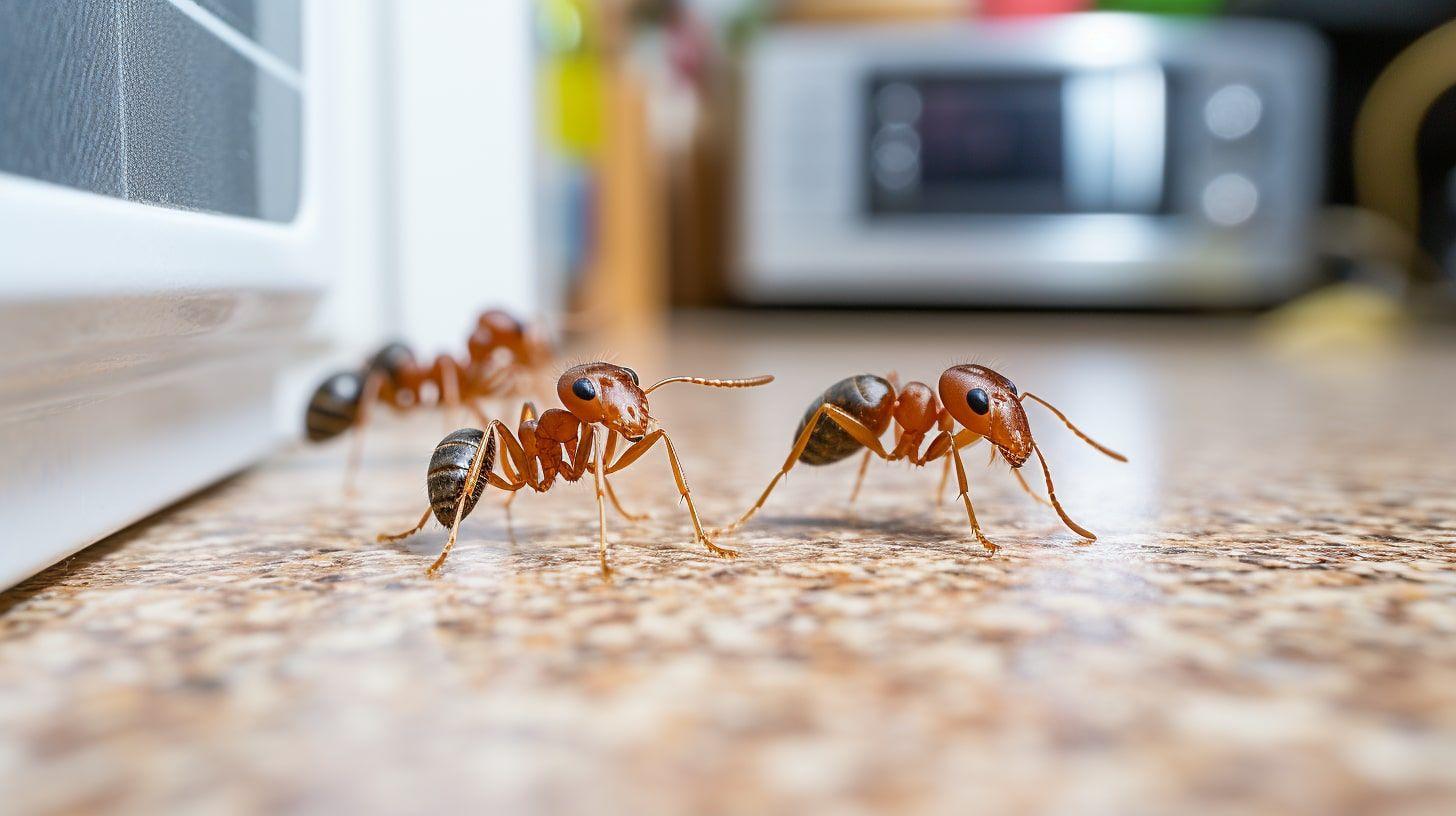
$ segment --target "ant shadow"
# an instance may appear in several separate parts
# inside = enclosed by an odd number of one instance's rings
[[[932,538],[947,535],[944,527],[919,524],[902,517],[882,517],[870,518],[846,514],[841,516],[775,515],[764,516],[754,520],[761,534],[770,530],[786,532],[827,531],[863,531],[921,538]]]

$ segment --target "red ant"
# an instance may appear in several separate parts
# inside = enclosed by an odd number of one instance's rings
[[[627,517],[610,486],[607,477],[631,465],[660,440],[664,443],[679,493],[685,501],[697,538],[714,556],[733,558],[739,553],[716,545],[704,530],[672,441],[650,414],[647,396],[662,385],[681,382],[719,388],[746,388],[773,382],[770,375],[741,379],[711,379],[695,377],[667,377],[643,389],[634,370],[601,361],[568,368],[557,381],[557,392],[564,408],[550,408],[538,416],[529,402],[522,410],[518,436],[497,419],[488,423],[488,429],[464,429],[450,434],[436,447],[427,476],[427,490],[431,504],[414,527],[402,533],[378,535],[379,542],[402,540],[424,528],[432,514],[450,531],[443,549],[427,571],[432,574],[444,564],[455,543],[460,522],[471,512],[486,483],[513,493],[525,487],[544,494],[559,479],[573,483],[589,472],[593,473],[599,513],[599,560],[604,581],[612,577],[608,562],[604,496],[609,495],[616,509]],[[498,437],[503,451],[500,461],[503,476],[493,472]],[[618,436],[631,444],[614,460]],[[598,425],[605,433],[605,444],[596,437]]]
[[[941,373],[937,392],[921,382],[910,382],[898,390],[892,382],[874,375],[857,375],[833,384],[809,406],[796,433],[796,442],[785,462],[757,500],[723,535],[742,527],[764,504],[776,485],[798,461],[817,466],[843,460],[862,448],[867,450],[853,491],[857,494],[870,453],[888,461],[908,460],[917,467],[944,457],[948,474],[952,462],[973,535],[989,552],[999,548],[981,532],[971,501],[961,450],[985,438],[994,446],[992,457],[998,454],[1009,463],[1022,488],[1035,499],[1051,505],[1068,528],[1090,541],[1097,537],[1071,519],[1057,500],[1047,462],[1033,439],[1023,404],[1029,398],[1048,408],[1079,438],[1110,458],[1126,463],[1126,457],[1092,440],[1051,404],[1033,393],[1018,394],[1015,384],[1000,374],[982,365],[956,365]],[[1034,451],[1041,465],[1050,501],[1043,500],[1029,488],[1019,470]],[[879,439],[892,422],[896,425],[896,445],[887,453]],[[939,431],[922,453],[920,449],[928,433],[938,427]]]
[[[519,388],[521,379],[548,363],[552,356],[552,346],[544,336],[500,309],[483,311],[467,343],[467,357],[460,359],[441,353],[428,365],[419,363],[410,347],[398,342],[388,344],[371,357],[361,373],[351,371],[337,372],[324,380],[309,399],[305,419],[307,438],[314,442],[325,441],[354,428],[358,434],[348,469],[350,477],[357,466],[363,430],[370,407],[379,402],[399,411],[425,406],[428,393],[435,404],[450,407],[468,406],[479,416],[474,400],[511,393]]]

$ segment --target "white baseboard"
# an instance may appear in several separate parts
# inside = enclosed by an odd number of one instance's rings
[[[235,361],[195,368],[107,398],[63,405],[0,425],[0,447],[7,461],[0,471],[0,526],[5,538],[0,547],[0,588],[6,587],[76,552],[103,537],[253,462],[279,441],[271,409],[273,366],[266,361]]]

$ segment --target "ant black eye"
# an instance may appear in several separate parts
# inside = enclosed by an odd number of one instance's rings
[[[574,382],[571,389],[573,394],[578,398],[584,401],[590,401],[596,398],[597,394],[596,389],[592,381],[587,378],[581,378]]]
[[[1008,380],[1007,384],[1010,391],[1013,395],[1018,395],[1018,390],[1015,384],[1009,381]]]
[[[967,392],[966,399],[968,405],[976,415],[986,415],[990,409],[990,401],[986,392],[980,388],[974,388]]]
[[[632,369],[628,368],[624,368],[624,369],[631,379],[635,385],[640,386],[640,381],[637,373]]]

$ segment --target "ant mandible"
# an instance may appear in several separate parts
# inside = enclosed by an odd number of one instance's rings
[[[651,415],[647,398],[655,389],[674,382],[721,388],[747,388],[772,383],[772,375],[738,379],[712,379],[697,377],[667,377],[643,389],[634,370],[601,361],[570,367],[558,380],[557,392],[564,408],[550,408],[538,416],[528,403],[522,412],[519,437],[498,420],[489,421],[487,429],[463,429],[450,434],[436,447],[427,476],[427,490],[431,504],[414,527],[401,533],[378,535],[379,542],[403,540],[424,528],[432,514],[449,529],[448,541],[426,572],[433,574],[443,565],[454,546],[460,522],[471,512],[486,483],[513,493],[525,487],[544,494],[558,479],[573,483],[589,472],[593,473],[599,514],[599,558],[603,580],[612,579],[607,557],[605,495],[609,494],[618,511],[627,516],[611,490],[607,477],[631,465],[660,440],[664,443],[679,493],[685,501],[696,537],[715,556],[734,558],[738,552],[717,546],[704,530],[672,440]],[[504,476],[492,471],[498,437],[503,451],[499,459]],[[630,444],[614,461],[618,436]],[[598,425],[606,434],[605,444],[597,436]]]
[[[959,451],[985,438],[994,446],[992,457],[998,454],[1009,463],[1022,488],[1035,499],[1051,505],[1067,528],[1090,541],[1097,537],[1071,519],[1058,501],[1047,462],[1033,438],[1023,404],[1029,398],[1048,408],[1080,439],[1107,456],[1126,463],[1126,457],[1092,440],[1046,400],[1030,392],[1019,394],[1011,380],[983,365],[956,365],[941,373],[937,392],[921,382],[910,382],[898,390],[890,380],[867,374],[850,377],[832,385],[809,406],[796,432],[796,442],[785,462],[757,500],[741,517],[721,533],[728,535],[743,525],[762,507],[777,484],[798,461],[817,466],[843,460],[863,448],[870,453],[888,461],[908,460],[917,467],[941,458],[954,465],[959,489],[973,535],[989,552],[999,548],[982,533],[971,501],[965,468]],[[1033,492],[1018,471],[1034,451],[1044,473],[1049,503]],[[896,444],[891,452],[884,449],[879,439],[893,421],[896,428]],[[921,447],[927,434],[938,426],[939,432],[921,453]],[[864,479],[863,463],[857,479]]]
[[[323,442],[352,429],[357,432],[347,471],[351,479],[361,454],[362,432],[370,410],[378,402],[400,411],[426,406],[427,385],[435,404],[450,407],[468,406],[479,416],[474,400],[512,392],[519,386],[519,380],[548,363],[552,356],[552,344],[540,333],[500,309],[483,311],[467,343],[467,356],[459,359],[447,354],[438,355],[430,365],[421,364],[408,346],[398,342],[385,345],[364,365],[363,372],[345,371],[328,376],[313,392],[305,412],[306,437],[312,442]]]

